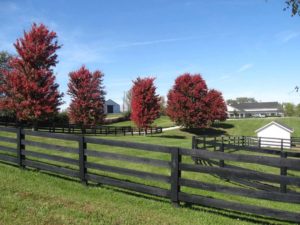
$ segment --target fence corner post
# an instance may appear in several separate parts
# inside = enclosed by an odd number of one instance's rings
[[[20,168],[25,168],[25,166],[23,162],[25,160],[25,156],[24,152],[25,148],[24,142],[25,138],[25,134],[23,129],[20,125],[17,129],[17,152],[18,164]]]
[[[170,198],[171,196],[172,205],[175,207],[179,207],[180,205],[179,197],[180,187],[179,180],[181,176],[181,172],[179,167],[179,163],[181,163],[181,158],[182,158],[179,151],[181,149],[177,148],[171,148],[171,189]]]
[[[86,156],[85,151],[87,146],[86,144],[85,137],[86,136],[83,135],[79,136],[79,177],[80,179],[82,184],[87,185],[88,183],[86,177],[87,170],[86,167]]]

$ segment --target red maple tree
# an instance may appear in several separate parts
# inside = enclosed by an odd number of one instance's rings
[[[209,109],[206,103],[205,99],[208,91],[206,83],[202,78],[200,74],[193,75],[186,73],[176,78],[173,88],[168,92],[167,110],[167,114],[177,125],[181,125],[187,128],[204,127],[208,125],[209,119]]]
[[[159,105],[160,99],[156,92],[156,88],[154,85],[154,78],[148,78],[138,78],[133,82],[131,102],[131,120],[140,128],[147,128],[152,124],[155,119],[159,117],[160,109],[160,103]]]
[[[53,72],[53,68],[58,63],[56,51],[60,48],[57,41],[57,36],[55,32],[49,31],[45,25],[41,24],[39,25],[33,24],[29,32],[24,32],[24,37],[18,39],[14,45],[18,54],[18,56],[11,59],[9,63],[10,70],[3,70],[3,75],[0,88],[0,92],[2,93],[0,101],[0,108],[12,111],[18,120],[24,120],[34,122],[34,123],[41,119],[47,119],[57,113],[62,102],[61,100],[62,95],[58,90],[59,85],[55,81],[55,76]]]
[[[99,71],[91,72],[83,66],[79,70],[69,73],[68,93],[71,97],[71,103],[68,110],[68,114],[71,122],[81,125],[95,125],[103,122],[105,115],[104,111],[105,101],[105,93],[103,84],[103,74]]]
[[[209,109],[209,113],[210,121],[213,122],[217,120],[220,121],[225,121],[227,118],[227,107],[222,95],[222,93],[214,89],[211,90],[210,89],[206,97],[206,101],[208,105]]]

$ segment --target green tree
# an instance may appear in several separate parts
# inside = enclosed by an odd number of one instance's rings
[[[12,67],[9,66],[9,61],[12,57],[12,55],[5,51],[1,51],[0,54],[0,80],[2,80],[3,74],[3,70],[8,70]]]
[[[298,104],[295,108],[295,115],[299,117],[300,117],[300,104]]]
[[[248,97],[238,97],[235,99],[230,99],[226,101],[228,105],[229,104],[234,104],[249,103],[255,103],[258,101],[254,99],[256,98]]]
[[[284,9],[285,10],[291,10],[291,16],[299,15],[300,17],[300,10],[299,6],[300,4],[300,0],[285,0],[286,6]]]
[[[295,114],[295,105],[292,103],[285,103],[283,104],[284,108],[284,115],[287,116],[294,116]]]

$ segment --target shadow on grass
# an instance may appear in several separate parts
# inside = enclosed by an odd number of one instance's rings
[[[190,128],[188,129],[182,129],[182,131],[190,133],[196,135],[203,135],[214,136],[218,136],[227,134],[227,132],[223,130],[220,130],[212,128]]]
[[[234,125],[233,124],[223,123],[215,123],[211,125],[213,126],[211,127],[222,129],[229,129],[234,127]]]
[[[186,139],[186,137],[181,135],[158,135],[160,136],[156,135],[158,136],[149,136],[152,137],[159,138],[163,138],[178,139]]]

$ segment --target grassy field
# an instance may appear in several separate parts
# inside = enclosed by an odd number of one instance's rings
[[[234,120],[230,120],[225,123],[233,126],[229,129],[225,129],[229,135],[240,135],[251,136],[256,135],[254,131],[264,125],[272,121],[277,121],[286,125],[294,129],[293,137],[294,136],[300,137],[300,117],[287,117],[285,118],[258,118],[254,119]]]
[[[234,224],[241,225],[252,224],[261,221],[247,216],[238,217],[239,215],[234,213],[224,212],[213,209],[198,207],[192,209],[187,207],[179,208],[173,208],[167,200],[140,195],[122,190],[105,186],[90,186],[86,187],[77,182],[67,180],[41,173],[36,172],[24,171],[14,167],[0,164],[0,179],[6,181],[0,183],[0,189],[1,193],[0,202],[0,224],[7,225],[35,225],[46,224],[50,225],[77,224],[104,224],[102,225],[139,224],[159,225],[168,224],[201,224],[205,225],[224,224]]]
[[[166,127],[170,127],[175,125],[169,118],[168,116],[161,116],[160,118],[156,119],[152,125],[153,126],[159,126],[164,128]],[[123,121],[125,122],[120,122],[111,124],[111,126],[130,126],[134,127],[136,125],[131,121]]]
[[[209,135],[226,135],[247,136],[256,136],[255,130],[263,126],[272,121],[277,121],[287,125],[292,128],[294,128],[294,133],[291,135],[295,137],[300,137],[300,117],[289,117],[281,118],[276,117],[272,118],[257,118],[241,119],[227,120],[226,122],[216,123],[209,129],[191,129],[184,132],[184,136],[191,136],[188,134]],[[167,116],[163,116],[154,121],[154,125],[158,126],[163,127],[170,127],[175,125]],[[113,126],[135,126],[132,121],[126,121],[110,124]]]
[[[186,207],[177,209],[171,207],[169,200],[151,197],[105,186],[93,186],[85,187],[76,182],[63,179],[37,172],[23,171],[0,163],[0,179],[6,182],[0,182],[1,195],[0,200],[0,224],[251,224],[255,223],[268,224],[285,224],[278,221],[259,217],[202,207],[190,208]],[[208,132],[212,131],[216,133],[251,135],[252,130],[267,123],[270,119],[258,119],[254,120],[232,120],[221,124],[217,128],[208,130],[173,130],[150,136],[109,136],[104,138],[115,140],[123,140],[137,142],[191,148],[191,139],[194,133]],[[300,211],[300,205],[253,199],[244,197],[187,188],[182,188],[185,192],[249,204],[297,212]],[[161,153],[141,151],[125,148],[88,144],[89,149],[105,151],[170,161],[170,155]],[[89,157],[89,161],[114,166],[161,174],[170,175],[170,170],[141,164]],[[227,182],[215,176],[190,172],[184,172],[182,177],[212,183],[233,186],[240,186],[232,182]],[[169,189],[169,184],[152,181],[148,181],[138,178],[110,173],[90,170],[92,172],[117,178],[156,186]],[[262,171],[274,174],[279,174],[279,169],[261,165],[237,163],[231,164],[241,166],[258,171]],[[28,146],[27,150],[76,158],[76,155],[52,151]],[[78,147],[78,143],[62,140],[54,140],[57,145]],[[49,143],[53,143],[52,139],[32,137],[27,135],[27,139]],[[299,118],[285,118],[285,123],[298,124]],[[77,166],[66,165],[62,163],[55,164],[77,169]],[[190,157],[183,157],[184,162],[191,163]],[[15,137],[15,135],[2,132],[0,135]],[[299,173],[289,171],[289,175],[299,176]],[[9,147],[16,147],[12,143]],[[250,154],[245,152],[238,152],[244,154]],[[2,141],[0,145],[6,145]]]
[[[106,118],[110,119],[111,118],[118,118],[123,116],[123,113],[109,113],[111,114],[107,114]]]

